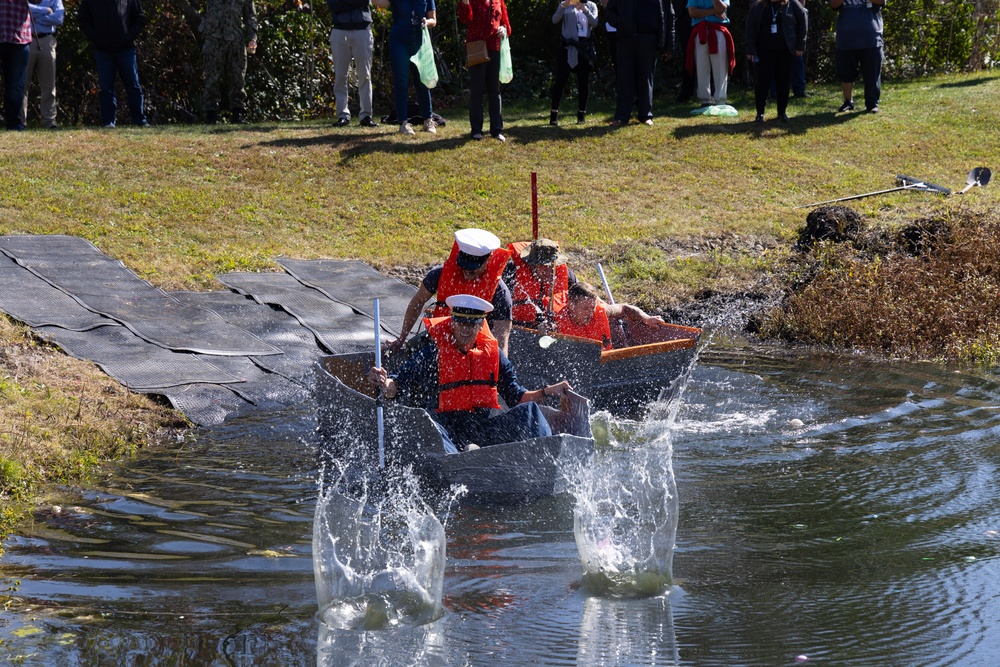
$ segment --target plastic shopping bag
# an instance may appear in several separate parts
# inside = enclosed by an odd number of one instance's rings
[[[501,40],[500,49],[500,55],[499,78],[500,82],[505,84],[510,83],[513,77],[513,73],[511,55],[509,43],[509,39],[505,37]]]
[[[417,68],[421,82],[428,88],[433,88],[437,85],[439,78],[434,58],[433,49],[430,38],[428,28],[424,25],[421,45],[417,53],[410,59]]]

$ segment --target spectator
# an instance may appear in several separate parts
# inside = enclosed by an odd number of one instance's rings
[[[805,11],[797,0],[759,0],[751,7],[747,18],[746,37],[747,58],[756,64],[757,77],[755,95],[757,116],[755,122],[763,124],[765,105],[773,84],[776,94],[778,117],[784,122],[789,121],[786,112],[789,95],[790,82],[795,56],[801,56],[804,51],[807,33],[807,19]]]
[[[858,73],[859,64],[864,83],[865,106],[868,113],[878,113],[881,88],[881,71],[884,58],[883,23],[881,11],[886,0],[831,0],[831,8],[838,11],[835,54],[837,74],[841,83],[844,101],[838,111],[854,110],[853,89]]]
[[[503,132],[502,105],[499,76],[500,60],[499,53],[501,40],[511,35],[511,28],[504,0],[460,0],[458,6],[458,18],[467,28],[466,42],[484,40],[490,61],[469,67],[469,72],[471,77],[469,110],[472,139],[482,140],[483,115],[483,99],[484,89],[487,96],[490,121],[490,135],[502,143],[506,140]]]
[[[658,49],[666,60],[672,56],[674,29],[673,7],[668,0],[609,0],[607,7],[608,22],[616,28],[617,44],[616,111],[610,127],[621,127],[629,122],[633,105],[637,106],[637,116],[639,121],[647,125],[653,125],[652,114],[653,80]]]
[[[24,130],[24,119],[22,115],[26,69],[29,56],[29,46],[31,42],[31,21],[27,2],[23,0],[0,0],[0,66],[3,78],[4,108],[5,126],[7,130]]]
[[[676,101],[680,103],[688,102],[695,93],[695,83],[693,74],[688,69],[686,51],[692,29],[690,16],[687,11],[687,0],[671,0],[675,18],[675,45],[681,56],[680,70],[681,74],[681,82]]]
[[[702,107],[727,103],[728,78],[735,68],[735,51],[732,38],[726,26],[729,22],[727,14],[730,0],[688,0],[688,13],[692,20],[692,32],[687,48],[686,68],[696,73],[696,92]]]
[[[217,124],[221,98],[221,82],[225,75],[228,85],[228,99],[232,115],[231,120],[236,124],[245,122],[244,114],[247,96],[245,88],[245,77],[247,66],[247,55],[255,52],[257,47],[257,19],[253,0],[208,0],[200,29],[205,38],[203,48],[204,86],[204,105],[207,124]]]
[[[393,97],[396,120],[400,123],[399,133],[413,137],[415,133],[408,119],[408,94],[411,71],[419,110],[423,120],[423,130],[432,134],[436,133],[436,124],[432,116],[431,94],[428,88],[423,84],[409,59],[419,51],[422,41],[423,27],[433,28],[436,24],[436,9],[434,0],[373,0],[373,4],[378,7],[391,9],[393,18],[389,39],[389,49],[390,61],[393,77]]]
[[[333,25],[330,35],[331,52],[334,69],[334,90],[337,116],[336,127],[349,126],[351,115],[348,103],[348,73],[351,61],[355,62],[358,84],[360,126],[377,127],[373,114],[371,72],[373,52],[372,13],[370,0],[327,0]]]
[[[792,93],[795,98],[803,98],[807,97],[805,75],[805,60],[803,51],[803,55],[795,56],[793,65],[791,81],[791,87]],[[806,14],[808,25],[808,10],[805,6],[807,0],[799,0]]]
[[[139,127],[149,127],[144,111],[144,98],[138,75],[135,41],[145,27],[146,18],[139,0],[81,0],[78,15],[81,30],[91,44],[98,72],[100,91],[99,95],[101,122],[103,127],[112,128],[116,126],[117,106],[115,86],[116,78],[120,77],[125,88],[132,123]]]
[[[592,32],[598,21],[598,9],[596,3],[589,0],[561,0],[552,18],[554,24],[561,25],[560,48],[557,55],[554,79],[552,90],[552,105],[550,115],[550,125],[557,125],[560,102],[571,71],[576,73],[578,96],[577,123],[585,123],[589,91],[589,77],[596,64],[596,51]]]
[[[606,14],[606,10],[609,0],[601,0],[601,6],[602,10],[605,14],[605,20],[604,24],[606,40],[608,45],[609,55],[612,65],[612,70],[614,74],[617,70],[617,33],[615,28],[607,21]]]
[[[56,41],[55,34],[57,27],[62,25],[64,20],[64,9],[62,0],[42,0],[37,4],[28,3],[33,25],[32,38],[25,77],[24,94],[21,116],[23,123],[27,120],[30,81],[33,73],[37,70],[39,86],[41,93],[40,120],[43,128],[52,129],[57,127],[56,117],[57,113],[56,90]]]

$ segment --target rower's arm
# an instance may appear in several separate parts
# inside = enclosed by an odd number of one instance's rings
[[[536,390],[525,391],[521,398],[520,403],[531,401],[538,403],[543,403],[548,399],[554,397],[565,397],[572,388],[568,382],[565,380],[553,385],[548,385]]]
[[[414,326],[420,317],[425,305],[434,295],[421,283],[420,287],[411,299],[405,312],[400,334],[399,338],[389,344],[390,349],[396,350],[402,347]]]
[[[651,316],[636,306],[629,304],[620,304],[610,305],[602,302],[609,320],[613,320],[617,319],[634,324],[639,323],[649,327],[654,327],[662,326],[666,324],[662,318],[658,316]]]
[[[491,323],[490,327],[491,331],[498,342],[501,349],[506,356],[508,349],[508,342],[512,324],[508,319],[507,321],[499,321]]]

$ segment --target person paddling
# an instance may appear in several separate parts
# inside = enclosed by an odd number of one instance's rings
[[[396,374],[390,376],[384,368],[373,367],[368,375],[369,383],[381,387],[385,400],[401,399],[409,404],[425,407],[448,440],[460,450],[553,435],[552,430],[539,405],[552,397],[567,397],[572,387],[565,381],[530,391],[519,384],[513,366],[503,352],[484,319],[494,309],[491,303],[474,295],[460,294],[447,297],[446,303],[450,310],[450,316],[424,319],[430,340],[407,360]],[[501,413],[500,399],[512,408]]]
[[[626,327],[638,324],[654,328],[668,325],[661,317],[649,315],[636,306],[629,304],[607,304],[600,299],[594,286],[585,282],[575,282],[567,291],[567,306],[555,314],[555,330],[560,333],[601,341],[605,350],[612,350],[611,333],[611,321],[619,322]]]
[[[487,318],[493,336],[499,341],[501,350],[506,354],[511,322],[511,297],[508,287],[500,280],[507,265],[510,251],[501,247],[501,242],[494,234],[480,229],[470,228],[455,231],[455,240],[450,256],[443,265],[432,268],[426,275],[416,293],[411,299],[404,315],[400,336],[388,345],[391,351],[399,350],[405,342],[428,301],[436,295],[432,317],[447,316],[450,312],[446,302],[449,296],[463,294],[475,296],[491,303],[490,314]]]

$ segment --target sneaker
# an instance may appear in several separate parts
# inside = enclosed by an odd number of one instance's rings
[[[429,118],[424,121],[423,126],[423,131],[433,134],[437,134],[436,123],[434,120]]]
[[[483,135],[481,132],[477,132],[472,134],[471,137],[473,140],[480,141],[483,139]]]
[[[506,137],[501,133],[497,133],[492,135],[491,136],[500,142],[503,143],[506,141]]]
[[[375,128],[379,126],[379,124],[373,120],[372,116],[366,116],[360,119],[360,124],[362,127]]]
[[[877,105],[870,107],[867,108],[867,112],[870,113],[874,114],[879,112],[879,108]]]
[[[143,120],[138,123],[137,127],[142,128],[150,128],[151,124],[146,120]]]
[[[764,122],[764,115],[762,114],[757,114],[755,120],[753,121],[757,124],[763,124]]]
[[[405,122],[400,125],[399,129],[399,133],[404,135],[411,136],[415,135],[415,132],[412,126],[409,122]]]
[[[778,118],[781,122],[788,123],[790,120],[787,114],[785,113],[781,113],[783,114],[779,114]]]
[[[608,125],[611,128],[618,128],[623,127],[626,123],[620,120],[615,119],[611,121]]]
[[[644,120],[643,123],[648,126],[652,126],[653,124],[653,120],[650,118],[648,118]]]
[[[481,449],[479,448],[481,447],[477,444],[473,443],[469,443],[464,446],[464,451],[473,451]]]
[[[845,100],[838,110],[840,112],[853,111],[855,107],[853,100]]]
[[[347,127],[350,123],[350,119],[346,117],[341,117],[334,123],[334,127]]]

